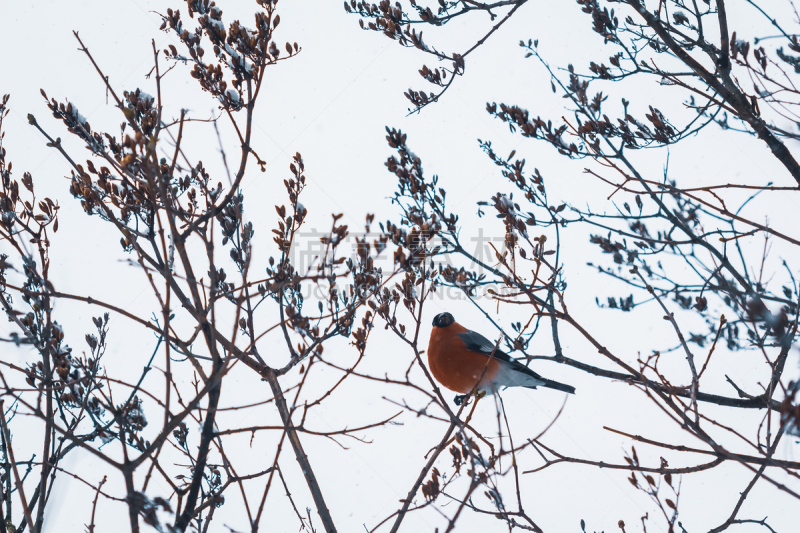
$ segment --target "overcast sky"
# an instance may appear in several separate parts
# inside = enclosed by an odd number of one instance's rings
[[[502,225],[476,218],[477,202],[510,188],[478,146],[477,139],[491,140],[500,155],[516,149],[544,174],[553,205],[566,197],[577,203],[593,201],[596,210],[612,209],[606,188],[582,173],[586,162],[570,163],[545,147],[508,132],[507,126],[485,113],[486,101],[516,103],[554,121],[566,113],[563,99],[552,93],[546,72],[518,46],[519,39],[538,38],[540,51],[553,65],[584,64],[601,43],[574,2],[528,2],[515,17],[469,58],[466,75],[457,81],[440,102],[411,117],[403,90],[426,88],[416,70],[430,59],[398,46],[379,34],[359,31],[358,17],[346,15],[340,1],[280,1],[277,41],[297,42],[303,50],[296,58],[270,68],[256,115],[253,146],[269,165],[265,175],[252,165],[243,183],[248,216],[265,242],[274,221],[272,204],[285,202],[281,181],[295,152],[302,152],[310,184],[302,201],[312,214],[307,228],[326,230],[332,213],[342,213],[353,231],[362,228],[366,213],[377,213],[378,221],[399,216],[388,200],[397,185],[383,164],[391,152],[385,141],[385,125],[407,131],[411,148],[422,159],[427,175],[438,174],[448,193],[449,208],[460,216],[471,236],[503,237]],[[61,2],[0,0],[0,94],[12,94],[4,144],[17,173],[32,171],[40,191],[62,205],[59,233],[52,246],[54,283],[65,291],[104,296],[125,308],[146,315],[155,310],[140,272],[123,265],[117,236],[97,220],[83,216],[79,204],[68,194],[69,167],[24,118],[29,113],[82,158],[89,156],[49,114],[38,90],[76,105],[95,130],[115,131],[121,118],[106,98],[104,87],[71,33],[77,30],[116,89],[155,92],[153,80],[145,78],[152,66],[151,38],[159,49],[179,41],[158,29],[167,6],[185,10],[185,3],[138,0]],[[364,531],[395,511],[424,463],[423,455],[439,441],[442,426],[404,414],[403,425],[366,434],[373,444],[349,443],[346,451],[329,441],[307,439],[307,448],[340,531]],[[581,517],[592,530],[616,531],[619,519],[633,525],[651,506],[627,481],[626,474],[564,465],[524,479],[527,510],[547,532],[578,531]],[[654,410],[635,409],[641,393],[551,364],[536,370],[579,388],[552,431],[552,442],[576,456],[619,461],[630,443],[610,435],[602,425],[658,436],[668,434],[684,439],[682,432],[664,429]],[[601,341],[634,359],[662,336],[665,348],[674,342],[660,312],[627,315],[598,309],[594,300],[629,294],[585,265],[602,259],[579,230],[567,232],[564,262],[572,315],[606,335]],[[672,177],[699,185],[730,182],[792,184],[757,139],[711,129],[670,153]],[[719,525],[750,478],[750,471],[735,467],[692,476],[682,495],[682,523],[693,533]],[[405,392],[368,383],[314,411],[312,423],[330,429],[373,420],[397,410],[382,398],[410,398]],[[523,434],[537,434],[560,408],[564,395],[550,391],[513,390],[504,395],[511,422]],[[79,531],[89,521],[91,490],[61,478],[45,531]],[[216,112],[216,103],[198,88],[185,66],[179,65],[164,79],[164,98],[173,111],[186,107],[194,118],[207,118]],[[771,526],[783,533],[797,527],[797,502],[761,482],[747,501],[743,514],[760,518],[769,514]],[[119,368],[138,368],[156,340],[115,318],[108,360]],[[490,26],[488,18],[453,21],[441,34],[427,33],[425,39],[448,51],[461,50]],[[728,353],[707,383],[710,392],[733,395],[723,376],[744,378],[763,362]],[[374,338],[371,371],[404,369],[410,359],[390,336]],[[767,216],[774,225],[796,226],[797,196],[787,195],[774,203],[750,206],[760,219]],[[231,406],[268,397],[264,386],[243,373],[233,377],[223,402]],[[223,172],[217,139],[209,127],[192,132],[192,151],[220,176]],[[446,309],[473,330],[490,327],[468,302],[442,299],[428,308],[429,317]],[[276,492],[266,532],[297,531],[297,520]],[[124,508],[101,501],[98,532],[128,528]],[[78,305],[60,304],[68,330],[81,331],[96,312]],[[295,463],[283,456],[293,494],[301,506],[314,507]],[[411,515],[404,531],[433,531],[447,523],[435,511]],[[493,517],[470,514],[459,524],[462,531],[500,531],[505,527]],[[254,2],[219,2],[227,22],[238,18],[250,25]],[[566,354],[598,364],[600,359],[585,342],[565,332]],[[633,84],[626,95],[644,110],[660,87]],[[235,529],[246,528],[240,509],[222,507],[223,523]],[[644,165],[658,175],[666,163],[666,152],[647,154]],[[99,468],[98,462],[76,453],[65,468]],[[779,448],[781,456],[797,460],[797,443],[788,439]],[[485,406],[475,424],[494,425],[494,406]],[[238,142],[223,127],[222,146],[236,153]],[[257,446],[241,446],[241,455],[264,461]],[[257,424],[259,411],[243,411],[240,424]],[[752,14],[734,10],[734,17],[744,28]],[[761,413],[736,413],[745,425]],[[168,487],[154,487],[152,495],[168,495]],[[638,450],[657,462],[660,452]],[[19,361],[29,361],[32,354],[18,353]],[[788,362],[796,376],[797,356]],[[577,19],[581,33],[570,28]],[[738,532],[757,531],[741,525]]]

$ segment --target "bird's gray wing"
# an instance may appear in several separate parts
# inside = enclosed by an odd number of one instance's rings
[[[457,335],[464,343],[466,348],[469,350],[485,354],[486,356],[491,355],[495,358],[507,362],[511,362],[512,360],[508,355],[498,348],[496,349],[496,344],[479,333],[471,330]]]
[[[507,354],[496,347],[495,343],[478,333],[472,330],[457,335],[463,341],[467,349],[493,357],[508,364],[502,365],[498,381],[504,385],[533,387],[542,386],[570,393],[575,393],[574,387],[544,378],[526,366],[513,359]]]
[[[523,373],[538,380],[546,380],[526,366],[520,363],[498,348],[496,349],[496,344],[477,332],[471,330],[457,335],[462,339],[467,349],[487,355],[508,363],[512,370]]]

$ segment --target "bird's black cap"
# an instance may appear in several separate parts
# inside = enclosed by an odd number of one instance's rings
[[[446,313],[441,313],[435,316],[432,325],[436,327],[444,328],[449,326],[455,322],[453,315],[449,313],[445,312]]]

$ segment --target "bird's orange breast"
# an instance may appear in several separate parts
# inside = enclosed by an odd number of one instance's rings
[[[500,362],[483,354],[467,349],[462,339],[457,335],[469,331],[458,323],[454,323],[446,328],[434,327],[431,333],[428,349],[428,360],[430,369],[435,379],[445,387],[453,391],[463,394],[469,394],[477,385],[479,390],[489,387],[498,371]]]

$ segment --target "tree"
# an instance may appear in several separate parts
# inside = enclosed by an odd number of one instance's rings
[[[384,248],[386,239],[360,240],[356,259],[339,252],[349,231],[335,214],[315,264],[302,273],[292,264],[290,250],[309,212],[299,200],[307,185],[304,159],[296,153],[276,210],[279,220],[272,234],[273,256],[256,267],[253,261],[254,225],[245,218],[245,199],[240,186],[249,164],[266,165],[251,144],[253,110],[269,69],[301,52],[298,43],[279,45],[273,35],[280,21],[274,0],[258,0],[253,30],[236,21],[224,24],[221,9],[207,0],[188,2],[188,21],[171,8],[163,16],[162,30],[176,34],[187,49],[153,49],[154,97],[137,88],[118,95],[76,32],[75,37],[111,96],[123,121],[118,135],[94,130],[71,102],[60,103],[40,91],[54,117],[92,153],[82,164],[30,114],[27,119],[72,166],[70,192],[87,215],[117,231],[120,245],[147,282],[159,311],[140,317],[101,297],[61,292],[51,281],[50,245],[59,227],[59,204],[37,195],[31,173],[16,180],[4,148],[0,152],[3,192],[1,302],[6,315],[19,331],[4,341],[33,348],[40,359],[26,368],[4,361],[2,424],[4,522],[11,531],[41,531],[56,477],[70,476],[96,490],[88,529],[92,532],[99,497],[127,505],[131,531],[140,531],[140,521],[161,531],[208,531],[216,511],[237,489],[252,531],[259,529],[267,496],[279,477],[302,528],[310,527],[312,516],[301,514],[290,495],[278,460],[283,449],[291,447],[326,532],[336,529],[300,435],[342,437],[390,422],[384,420],[358,427],[319,432],[306,424],[306,414],[346,381],[352,369],[342,369],[341,378],[319,396],[298,401],[314,365],[322,362],[323,347],[337,336],[351,337],[361,358],[369,332],[370,312],[363,312],[366,303],[387,280],[373,265],[373,257]],[[219,103],[220,120],[227,120],[240,144],[240,154],[229,171],[227,187],[211,176],[186,140],[189,128],[207,122],[162,99],[161,82],[171,70],[188,64],[201,89]],[[225,422],[225,414],[235,414],[241,405],[223,407],[219,399],[235,368],[247,367],[256,386],[269,388],[270,398],[255,405],[274,403],[280,416],[276,423],[247,427]],[[150,357],[141,362],[139,376],[122,372],[106,361],[112,313],[141,329],[140,354],[152,334],[158,339]],[[100,312],[85,340],[90,352],[80,356],[65,341],[76,334],[59,326],[55,303],[66,300],[84,302]],[[255,437],[258,432],[278,432],[270,465],[263,469],[227,453],[223,436]],[[78,449],[90,453],[125,483],[122,497],[102,490],[108,478],[63,468],[64,457]],[[10,428],[42,435],[38,459],[22,457],[13,444]],[[156,480],[171,487],[171,495],[149,497]],[[309,286],[316,290],[317,301],[304,309]],[[259,493],[243,490],[249,479],[261,482]],[[286,389],[278,380],[291,372],[295,383]],[[264,336],[282,338],[278,354]],[[8,95],[0,108],[0,121],[8,112]],[[201,424],[199,439],[189,428]],[[149,375],[161,374],[159,386]]]
[[[633,0],[614,6],[618,13],[589,0],[578,4],[588,16],[575,22],[592,53],[610,54],[607,66],[597,58],[583,72],[550,67],[534,39],[519,42],[526,56],[539,61],[555,91],[565,95],[571,118],[555,124],[517,105],[487,103],[487,112],[509,126],[511,133],[542,142],[571,162],[584,162],[586,178],[607,186],[608,197],[591,198],[584,208],[579,190],[562,197],[552,194],[555,169],[531,170],[516,152],[501,156],[489,139],[478,146],[501,171],[498,192],[478,202],[478,216],[497,218],[488,258],[468,245],[478,228],[449,203],[446,177],[429,176],[406,133],[388,126],[386,164],[396,187],[393,212],[365,214],[366,234],[355,238],[335,213],[324,236],[305,233],[310,210],[300,200],[314,156],[306,162],[298,152],[280,189],[266,199],[247,195],[242,183],[247,172],[265,168],[253,139],[253,113],[271,70],[303,50],[296,42],[278,45],[276,0],[257,0],[254,29],[226,20],[214,1],[187,1],[189,19],[170,9],[162,17],[162,29],[181,41],[162,50],[152,42],[154,97],[137,88],[119,94],[77,32],[75,37],[123,120],[118,133],[95,130],[72,103],[49,98],[43,89],[46,107],[91,154],[86,161],[32,114],[27,119],[71,166],[69,191],[97,230],[90,236],[70,225],[57,234],[62,205],[42,196],[40,179],[25,171],[19,180],[0,145],[3,256],[0,256],[0,304],[15,330],[3,341],[34,358],[28,366],[1,359],[2,409],[0,409],[2,517],[9,531],[44,531],[48,506],[66,486],[90,486],[90,532],[104,508],[124,509],[131,532],[145,524],[160,531],[245,529],[254,533],[270,522],[286,530],[285,514],[302,530],[342,531],[338,516],[363,510],[330,507],[331,491],[346,492],[359,474],[347,472],[345,478],[331,474],[331,459],[307,452],[311,439],[367,443],[380,427],[395,435],[425,426],[439,433],[418,432],[431,449],[403,465],[411,480],[396,508],[366,530],[410,530],[409,516],[433,516],[443,532],[488,520],[495,528],[542,531],[594,529],[578,517],[559,515],[536,500],[537,488],[573,500],[577,483],[563,473],[567,467],[586,480],[596,472],[618,472],[650,503],[641,520],[641,530],[694,531],[680,497],[701,483],[701,473],[721,473],[708,493],[723,494],[725,476],[746,471],[748,480],[712,532],[743,524],[772,531],[782,504],[798,497],[798,463],[779,445],[799,434],[798,387],[789,364],[798,324],[800,289],[794,275],[792,230],[763,222],[770,196],[796,194],[793,139],[795,92],[789,67],[800,61],[773,41],[800,53],[796,38],[767,16],[781,35],[737,40],[724,4],[654,3],[647,7]],[[426,336],[441,297],[459,296],[484,317],[497,347],[546,374],[581,380],[575,399],[544,396],[554,415],[534,425],[527,413],[514,412],[514,392],[452,398],[433,379],[426,364]],[[420,119],[466,69],[472,53],[530,7],[525,2],[345,3],[345,9],[367,19],[363,26],[445,62],[445,68],[421,68],[437,93],[406,92]],[[784,170],[777,183],[705,183],[696,175],[674,177],[665,151],[684,157],[687,141],[721,127],[725,135],[753,134]],[[70,238],[118,239],[125,259],[111,283],[128,282],[132,269],[148,289],[147,312],[140,313],[106,297],[114,288],[99,276],[90,294],[61,290],[53,272],[52,242],[71,231]],[[588,271],[611,281],[618,293],[597,302],[598,313],[616,313],[615,329],[600,327],[573,307],[574,272],[588,272],[572,250],[600,247],[600,261],[592,259]],[[455,18],[489,16],[489,25],[463,53],[444,53],[424,42],[415,27],[438,29]],[[170,101],[161,83],[186,69],[218,107],[219,116],[205,119]],[[398,410],[392,417],[369,405],[339,412],[336,429],[314,425],[314,414],[369,383],[388,391],[383,399]],[[582,424],[625,450],[620,460],[592,436],[578,443],[594,456],[575,454],[552,429],[582,413]],[[98,310],[88,333],[63,326],[70,304]],[[270,244],[255,236],[253,220],[268,217],[263,205],[274,202],[277,216]],[[621,98],[620,106],[594,90],[600,84],[607,93],[637,90],[640,79],[655,81],[658,89]],[[730,379],[721,363],[750,357],[748,380]],[[309,266],[295,259],[293,246],[315,238],[317,255]],[[768,486],[775,508],[747,508],[756,487]],[[133,339],[126,362],[109,355],[119,333]],[[400,455],[389,439],[376,440],[385,469]],[[223,165],[214,169],[202,135],[218,142]],[[392,346],[393,366],[370,365],[385,346]],[[284,492],[279,511],[267,506],[269,494]],[[235,157],[221,148],[230,137],[240,146]],[[260,420],[242,422],[244,410],[256,409]],[[751,96],[739,82],[748,75],[756,88]],[[391,254],[390,269],[378,265],[379,255]],[[11,100],[0,104],[0,130]],[[639,529],[620,518],[622,532]],[[602,407],[594,418],[578,411]],[[121,252],[104,248],[108,260]]]
[[[753,476],[714,532],[726,530],[733,524],[756,523],[772,531],[766,520],[741,516],[742,505],[759,480],[796,499],[797,462],[777,458],[778,445],[786,433],[797,435],[796,372],[784,374],[798,324],[798,291],[793,263],[775,256],[789,257],[798,243],[790,228],[775,229],[761,219],[765,211],[742,211],[754,198],[796,193],[800,167],[786,144],[796,140],[798,94],[791,69],[798,73],[797,40],[767,7],[752,1],[736,8],[773,26],[779,35],[746,37],[731,30],[725,2],[609,2],[615,9],[592,0],[577,1],[587,17],[572,24],[588,44],[586,24],[603,39],[597,46],[607,60],[594,59],[583,72],[571,64],[563,70],[549,66],[533,38],[519,43],[528,57],[537,58],[549,74],[553,92],[560,91],[568,101],[570,118],[556,124],[518,105],[487,103],[486,112],[507,124],[511,132],[546,143],[567,159],[587,161],[584,173],[608,185],[609,213],[601,198],[584,208],[565,199],[557,206],[548,199],[543,172],[525,170],[526,159],[496,154],[490,141],[479,141],[480,147],[509,180],[511,190],[479,203],[479,214],[495,214],[504,224],[505,238],[491,262],[478,259],[466,243],[470,233],[446,207],[446,190],[438,186],[438,177],[424,178],[422,163],[402,132],[387,128],[389,145],[399,153],[387,161],[387,169],[398,178],[397,202],[405,212],[399,224],[388,226],[410,284],[419,276],[462,291],[496,328],[500,343],[522,361],[549,360],[635,388],[672,427],[689,435],[697,447],[640,435],[638,429],[604,429],[677,457],[654,464],[639,460],[634,446],[623,463],[586,460],[555,450],[538,437],[530,438],[513,453],[533,446],[541,463],[523,473],[534,473],[564,462],[630,471],[630,484],[650,497],[668,531],[678,528],[680,486],[672,478],[715,468],[747,468]],[[399,44],[435,56],[445,66],[420,69],[419,74],[439,92],[406,91],[414,113],[438,101],[465,69],[465,57],[485,42],[527,2],[440,2],[435,10],[412,1],[407,9],[398,3],[345,2],[345,10],[362,16],[361,29],[380,32]],[[606,348],[603,336],[570,312],[562,257],[565,228],[591,227],[590,241],[613,260],[612,266],[588,264],[633,292],[598,305],[624,313],[652,314],[654,306],[674,330],[674,346],[648,344],[634,360]],[[697,136],[714,125],[732,135],[755,135],[788,173],[771,183],[710,183],[695,176],[673,179],[665,156],[662,170],[652,167],[653,154],[642,156],[642,150],[661,150]],[[458,17],[475,16],[488,13],[493,24],[465,53],[446,53],[423,41],[421,27],[434,31]],[[749,383],[736,383],[725,375],[730,390],[720,394],[704,391],[721,351],[757,354],[763,362]],[[498,496],[493,510],[476,507],[469,496],[482,475],[473,468],[470,488],[456,501],[478,512],[496,512],[513,530],[517,515],[526,518],[517,480],[517,511],[510,511]],[[564,329],[592,345],[607,363],[595,365],[561,350]],[[610,94],[621,95],[642,77],[666,88],[622,97],[620,106],[607,103]],[[726,425],[741,410],[759,409],[764,415],[743,427]],[[552,355],[536,355],[546,321],[552,344]],[[518,320],[511,323],[491,315],[492,307],[512,309]],[[435,248],[421,243],[404,225],[430,232],[423,243],[438,237]],[[686,365],[676,366],[670,353],[681,353]],[[624,320],[616,336],[632,335]],[[691,461],[692,453],[706,456],[704,461]],[[748,78],[754,88],[752,94],[743,86]],[[447,264],[436,269],[435,262],[444,258]]]

